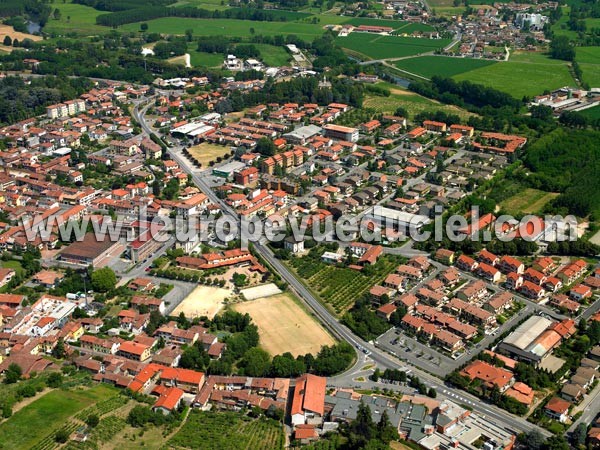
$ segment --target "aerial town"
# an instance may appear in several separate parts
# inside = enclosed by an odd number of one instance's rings
[[[584,1],[513,3],[428,0],[369,2],[276,1],[270,2],[158,1],[30,0],[0,2],[0,407],[0,449],[404,449],[523,450],[600,448],[600,78],[598,9]]]

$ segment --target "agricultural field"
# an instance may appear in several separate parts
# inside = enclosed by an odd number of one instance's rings
[[[215,67],[219,67],[223,64],[224,58],[222,54],[214,53],[201,52],[196,50],[197,46],[197,43],[191,43],[188,47],[188,52],[190,55],[190,62],[193,67],[197,67],[199,66],[212,68]]]
[[[600,105],[581,111],[580,114],[581,114],[589,119],[600,119]]]
[[[285,48],[271,45],[267,44],[258,44],[254,43],[253,45],[259,50],[261,54],[260,58],[265,65],[275,67],[283,66],[288,65],[291,58],[290,55]]]
[[[377,264],[373,266],[369,274],[362,273],[348,268],[342,268],[327,264],[312,258],[305,257],[292,259],[291,264],[298,275],[305,280],[307,284],[325,305],[338,315],[342,315],[354,305],[355,301],[359,298],[373,286],[383,281],[388,274],[392,273],[400,263],[391,257],[380,258]]]
[[[60,34],[73,33],[86,35],[99,34],[104,34],[109,32],[111,28],[96,25],[96,16],[105,13],[90,7],[73,3],[69,0],[66,3],[61,0],[54,0],[52,6],[53,10],[57,8],[61,13],[59,20],[55,20],[52,16],[48,19],[43,31],[50,34],[55,33]]]
[[[488,86],[508,93],[519,99],[525,96],[532,96],[540,94],[545,90],[551,90],[568,85],[572,85],[574,81],[569,71],[567,64],[563,62],[531,63],[525,62],[510,61],[501,62],[460,74],[453,78],[459,81],[466,80]]]
[[[576,59],[578,63],[600,64],[600,47],[576,47]]]
[[[207,143],[202,143],[188,149],[189,153],[200,163],[203,168],[207,167],[211,161],[216,161],[216,159],[230,153],[231,151],[230,147],[225,146]]]
[[[526,188],[517,194],[501,202],[500,206],[510,213],[518,214],[519,213],[533,214],[540,213],[545,205],[550,201],[558,196],[558,193],[547,192],[531,188]]]
[[[56,431],[67,424],[69,418],[88,407],[100,402],[104,403],[117,395],[118,391],[106,385],[97,385],[88,389],[74,389],[70,390],[62,389],[51,391],[18,411],[6,421],[0,425],[0,434],[2,438],[0,445],[1,450],[44,448],[46,442],[54,443],[53,435]],[[76,424],[71,423],[70,427],[75,428]]]
[[[395,66],[406,71],[429,78],[435,75],[450,77],[473,70],[495,64],[497,62],[486,60],[467,58],[457,58],[438,56],[423,56],[414,58],[404,59],[396,62]]]
[[[224,35],[235,37],[252,37],[251,28],[260,34],[269,36],[294,34],[303,39],[310,40],[323,34],[324,30],[321,25],[296,22],[259,22],[246,20],[228,19],[201,19],[168,17],[151,20],[146,22],[149,26],[148,31],[167,34],[184,35],[187,29],[192,29],[197,36]],[[127,31],[139,31],[140,23],[125,24],[120,29]]]
[[[442,48],[452,42],[448,39],[431,39],[376,35],[365,33],[351,33],[347,36],[336,38],[336,43],[342,47],[370,59],[382,59],[397,58],[416,55],[424,53],[429,53]]]
[[[379,82],[378,86],[386,87],[390,89],[391,95],[387,97],[366,94],[362,106],[374,109],[378,112],[386,114],[392,114],[400,106],[406,109],[410,117],[425,111],[435,111],[439,110],[451,114],[456,114],[465,120],[474,114],[452,105],[445,105],[407,90],[401,89],[397,86]]]
[[[209,450],[276,450],[283,449],[285,441],[282,427],[280,423],[271,419],[252,419],[234,412],[202,412],[193,410],[190,414],[186,422],[182,427],[168,442],[168,448],[180,449],[187,448]]]
[[[29,39],[33,41],[38,41],[42,40],[42,37],[26,33],[19,32],[15,31],[13,27],[8,25],[0,24],[0,42],[4,42],[3,41],[7,35],[13,40],[16,39],[22,41],[25,39]],[[12,49],[9,47],[4,47],[8,52]]]
[[[309,353],[317,354],[323,345],[333,345],[335,341],[318,322],[305,311],[289,293],[283,293],[236,304],[232,309],[243,314],[248,313],[258,327],[261,347],[272,355],[288,352],[295,356],[302,355]]]

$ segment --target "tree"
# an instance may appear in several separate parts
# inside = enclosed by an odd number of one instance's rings
[[[66,443],[68,440],[70,435],[68,431],[65,429],[61,429],[56,432],[55,437],[55,441],[58,443]]]
[[[59,9],[57,7],[53,12],[53,16],[55,20],[60,20],[61,16],[61,13]]]
[[[392,424],[390,420],[387,411],[385,409],[377,426],[377,433],[380,440],[386,444],[388,444],[392,441],[400,439],[396,428]]]
[[[261,154],[265,156],[272,156],[276,153],[276,149],[274,144],[272,140],[262,137],[264,138],[259,139],[259,140],[256,147],[256,151]]]
[[[12,44],[12,38],[11,40],[10,36],[6,35],[4,39],[3,44],[5,46],[11,46]]]
[[[15,363],[11,363],[5,372],[5,377],[4,382],[7,384],[13,384],[17,382],[21,379],[22,374],[22,370],[20,366]]]
[[[48,377],[47,381],[47,385],[52,388],[57,388],[61,386],[63,381],[63,377],[61,373],[57,372],[52,372]]]
[[[256,348],[250,348],[244,355],[241,364],[244,368],[245,375],[256,377],[261,377],[266,375],[270,369],[271,361],[270,355],[264,350],[254,347]]]
[[[88,426],[92,428],[94,428],[98,425],[100,420],[98,415],[96,414],[90,414],[86,419],[85,421]]]
[[[534,430],[527,433],[524,433],[518,436],[518,442],[525,448],[529,450],[541,450],[545,443],[545,438],[538,430]]]
[[[554,59],[558,59],[568,61],[573,61],[575,58],[575,50],[573,46],[572,46],[568,37],[563,35],[560,35],[553,38],[550,44],[550,56]]]
[[[141,32],[147,32],[149,27],[147,23],[142,23],[141,22],[140,27]]]
[[[111,290],[115,287],[117,280],[115,272],[109,267],[105,267],[94,271],[91,276],[92,286],[95,291],[102,292],[107,292]]]
[[[64,340],[63,338],[59,338],[56,345],[52,351],[52,356],[58,359],[63,359],[65,355],[65,351]]]
[[[431,398],[436,398],[437,396],[437,391],[433,388],[429,388],[428,393],[427,391],[427,396]]]
[[[186,29],[185,32],[186,39],[188,42],[192,42],[193,38],[193,29]]]

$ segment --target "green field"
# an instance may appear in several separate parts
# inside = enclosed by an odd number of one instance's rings
[[[98,385],[88,389],[77,389],[69,390],[61,389],[52,391],[36,400],[18,411],[5,422],[0,425],[0,449],[4,450],[15,449],[27,450],[33,448],[35,444],[52,436],[55,431],[66,425],[68,419],[76,413],[93,404],[114,397],[118,391],[106,385]]]
[[[589,119],[600,119],[600,106],[596,106],[582,111],[579,113],[581,114]]]
[[[285,439],[282,425],[275,420],[263,418],[259,419],[252,419],[235,412],[202,412],[195,410],[190,412],[188,419],[182,427],[169,441],[167,447],[172,448],[185,448],[211,450],[235,450],[239,449],[254,450],[280,450],[284,448]]]
[[[511,61],[494,64],[457,75],[453,78],[460,81],[466,80],[488,86],[511,94],[516,98],[537,95],[544,91],[575,84],[566,63],[558,61],[547,60],[547,63],[531,63]]]
[[[366,33],[350,33],[348,36],[336,38],[336,43],[342,47],[364,56],[370,59],[385,59],[402,57],[428,53],[446,46],[451,41],[448,39],[428,39],[378,35]]]
[[[576,47],[576,59],[578,63],[600,64],[600,47]]]
[[[10,260],[6,261],[2,261],[0,264],[0,267],[5,268],[10,268],[14,270],[19,274],[23,274],[24,270],[20,262],[15,260]]]
[[[429,78],[435,75],[450,77],[476,69],[496,64],[494,61],[468,58],[459,58],[436,56],[424,56],[404,59],[395,63],[396,67],[409,72]]]
[[[552,193],[530,188],[527,188],[517,194],[501,202],[501,207],[510,213],[518,214],[519,213],[533,214],[540,213],[545,205],[551,200],[555,198],[560,194],[556,193]]]
[[[290,55],[284,47],[280,47],[266,44],[253,44],[261,53],[261,59],[266,65],[271,66],[283,66],[288,65],[290,59]]]
[[[101,34],[109,32],[111,28],[96,25],[96,17],[104,12],[96,10],[93,8],[73,3],[69,0],[66,4],[62,0],[58,1],[55,0],[52,5],[53,10],[57,8],[61,13],[60,20],[55,20],[51,15],[43,31],[50,34],[55,33],[60,34],[73,33],[90,35],[93,34]]]
[[[388,83],[381,82],[376,85],[390,89],[391,95],[386,97],[367,94],[363,102],[363,106],[373,109],[380,113],[387,114],[393,114],[400,105],[407,110],[409,117],[413,117],[417,114],[423,112],[443,111],[449,114],[455,114],[466,120],[473,114],[452,105],[445,105],[407,90],[402,89],[398,86]]]
[[[203,19],[181,18],[161,18],[145,22],[149,25],[149,32],[155,32],[169,34],[183,35],[187,29],[192,29],[195,35],[209,36],[214,35],[223,35],[239,37],[248,37],[252,35],[250,29],[254,29],[256,33],[269,36],[294,34],[302,38],[309,40],[324,33],[322,26],[313,24],[293,22],[259,22],[246,20],[228,19]],[[128,31],[139,31],[140,23],[131,23],[119,28]]]

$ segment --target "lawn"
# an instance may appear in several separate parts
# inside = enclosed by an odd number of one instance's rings
[[[402,60],[395,63],[396,67],[409,72],[429,78],[435,75],[450,77],[473,70],[495,64],[494,61],[466,58],[457,58],[437,56],[423,56],[421,57],[411,58]]]
[[[580,63],[579,65],[583,73],[583,81],[587,83],[592,87],[600,87],[600,64],[596,64]]]
[[[197,36],[225,35],[235,37],[249,37],[253,34],[249,29],[254,29],[256,33],[269,36],[294,34],[304,39],[309,40],[324,33],[322,25],[296,22],[262,22],[232,19],[209,19],[175,18],[170,17],[151,20],[146,22],[149,26],[148,31],[168,34],[183,35],[187,29],[192,29]],[[128,31],[138,31],[140,27],[140,22],[123,25],[121,29]]]
[[[111,28],[96,25],[96,17],[101,14],[106,13],[90,7],[73,3],[69,0],[64,4],[62,0],[58,1],[55,0],[52,5],[53,10],[57,8],[61,12],[61,16],[59,20],[55,20],[52,16],[48,19],[47,23],[43,31],[50,34],[54,33],[61,34],[74,33],[86,35],[97,34],[104,34],[109,32]],[[139,30],[139,25],[136,31]]]
[[[208,450],[236,450],[240,449],[251,450],[279,450],[284,448],[285,440],[282,425],[274,420],[265,418],[253,419],[235,412],[203,412],[192,410],[186,422],[182,427],[168,442],[167,447],[172,448],[188,448]]]
[[[24,270],[20,262],[16,260],[10,260],[6,261],[2,261],[0,264],[0,267],[5,268],[10,268],[14,270],[19,274],[23,274]]]
[[[16,412],[10,419],[0,425],[0,449],[4,450],[15,449],[30,449],[37,443],[48,438],[57,430],[66,424],[67,420],[76,413],[93,404],[116,395],[118,391],[106,385],[98,385],[88,389],[79,389],[67,390],[61,389],[52,391]]]
[[[519,99],[525,96],[532,96],[540,94],[545,90],[550,90],[569,85],[573,85],[574,81],[570,73],[566,63],[557,63],[553,61],[546,63],[530,63],[510,61],[501,62],[457,75],[453,78],[460,81],[465,80],[491,87],[508,93]]]
[[[371,59],[385,59],[402,57],[428,53],[445,46],[451,41],[448,39],[431,39],[376,35],[365,33],[352,33],[347,36],[336,38],[336,43],[342,47]]]
[[[532,214],[539,213],[547,203],[558,196],[558,193],[552,193],[530,188],[526,188],[521,192],[501,202],[501,207],[511,213],[517,214],[518,213],[523,213]]]
[[[289,352],[294,356],[303,355],[308,353],[317,354],[323,345],[332,345],[335,341],[325,330],[316,319],[310,316],[290,294],[280,294],[236,304],[233,309],[243,314],[248,313],[258,327],[260,338],[260,346],[273,355]]]
[[[226,154],[230,154],[231,150],[228,146],[225,146],[207,143],[202,143],[188,149],[190,153],[201,165],[201,167],[207,167],[211,161],[216,161],[217,157],[222,157]]]

